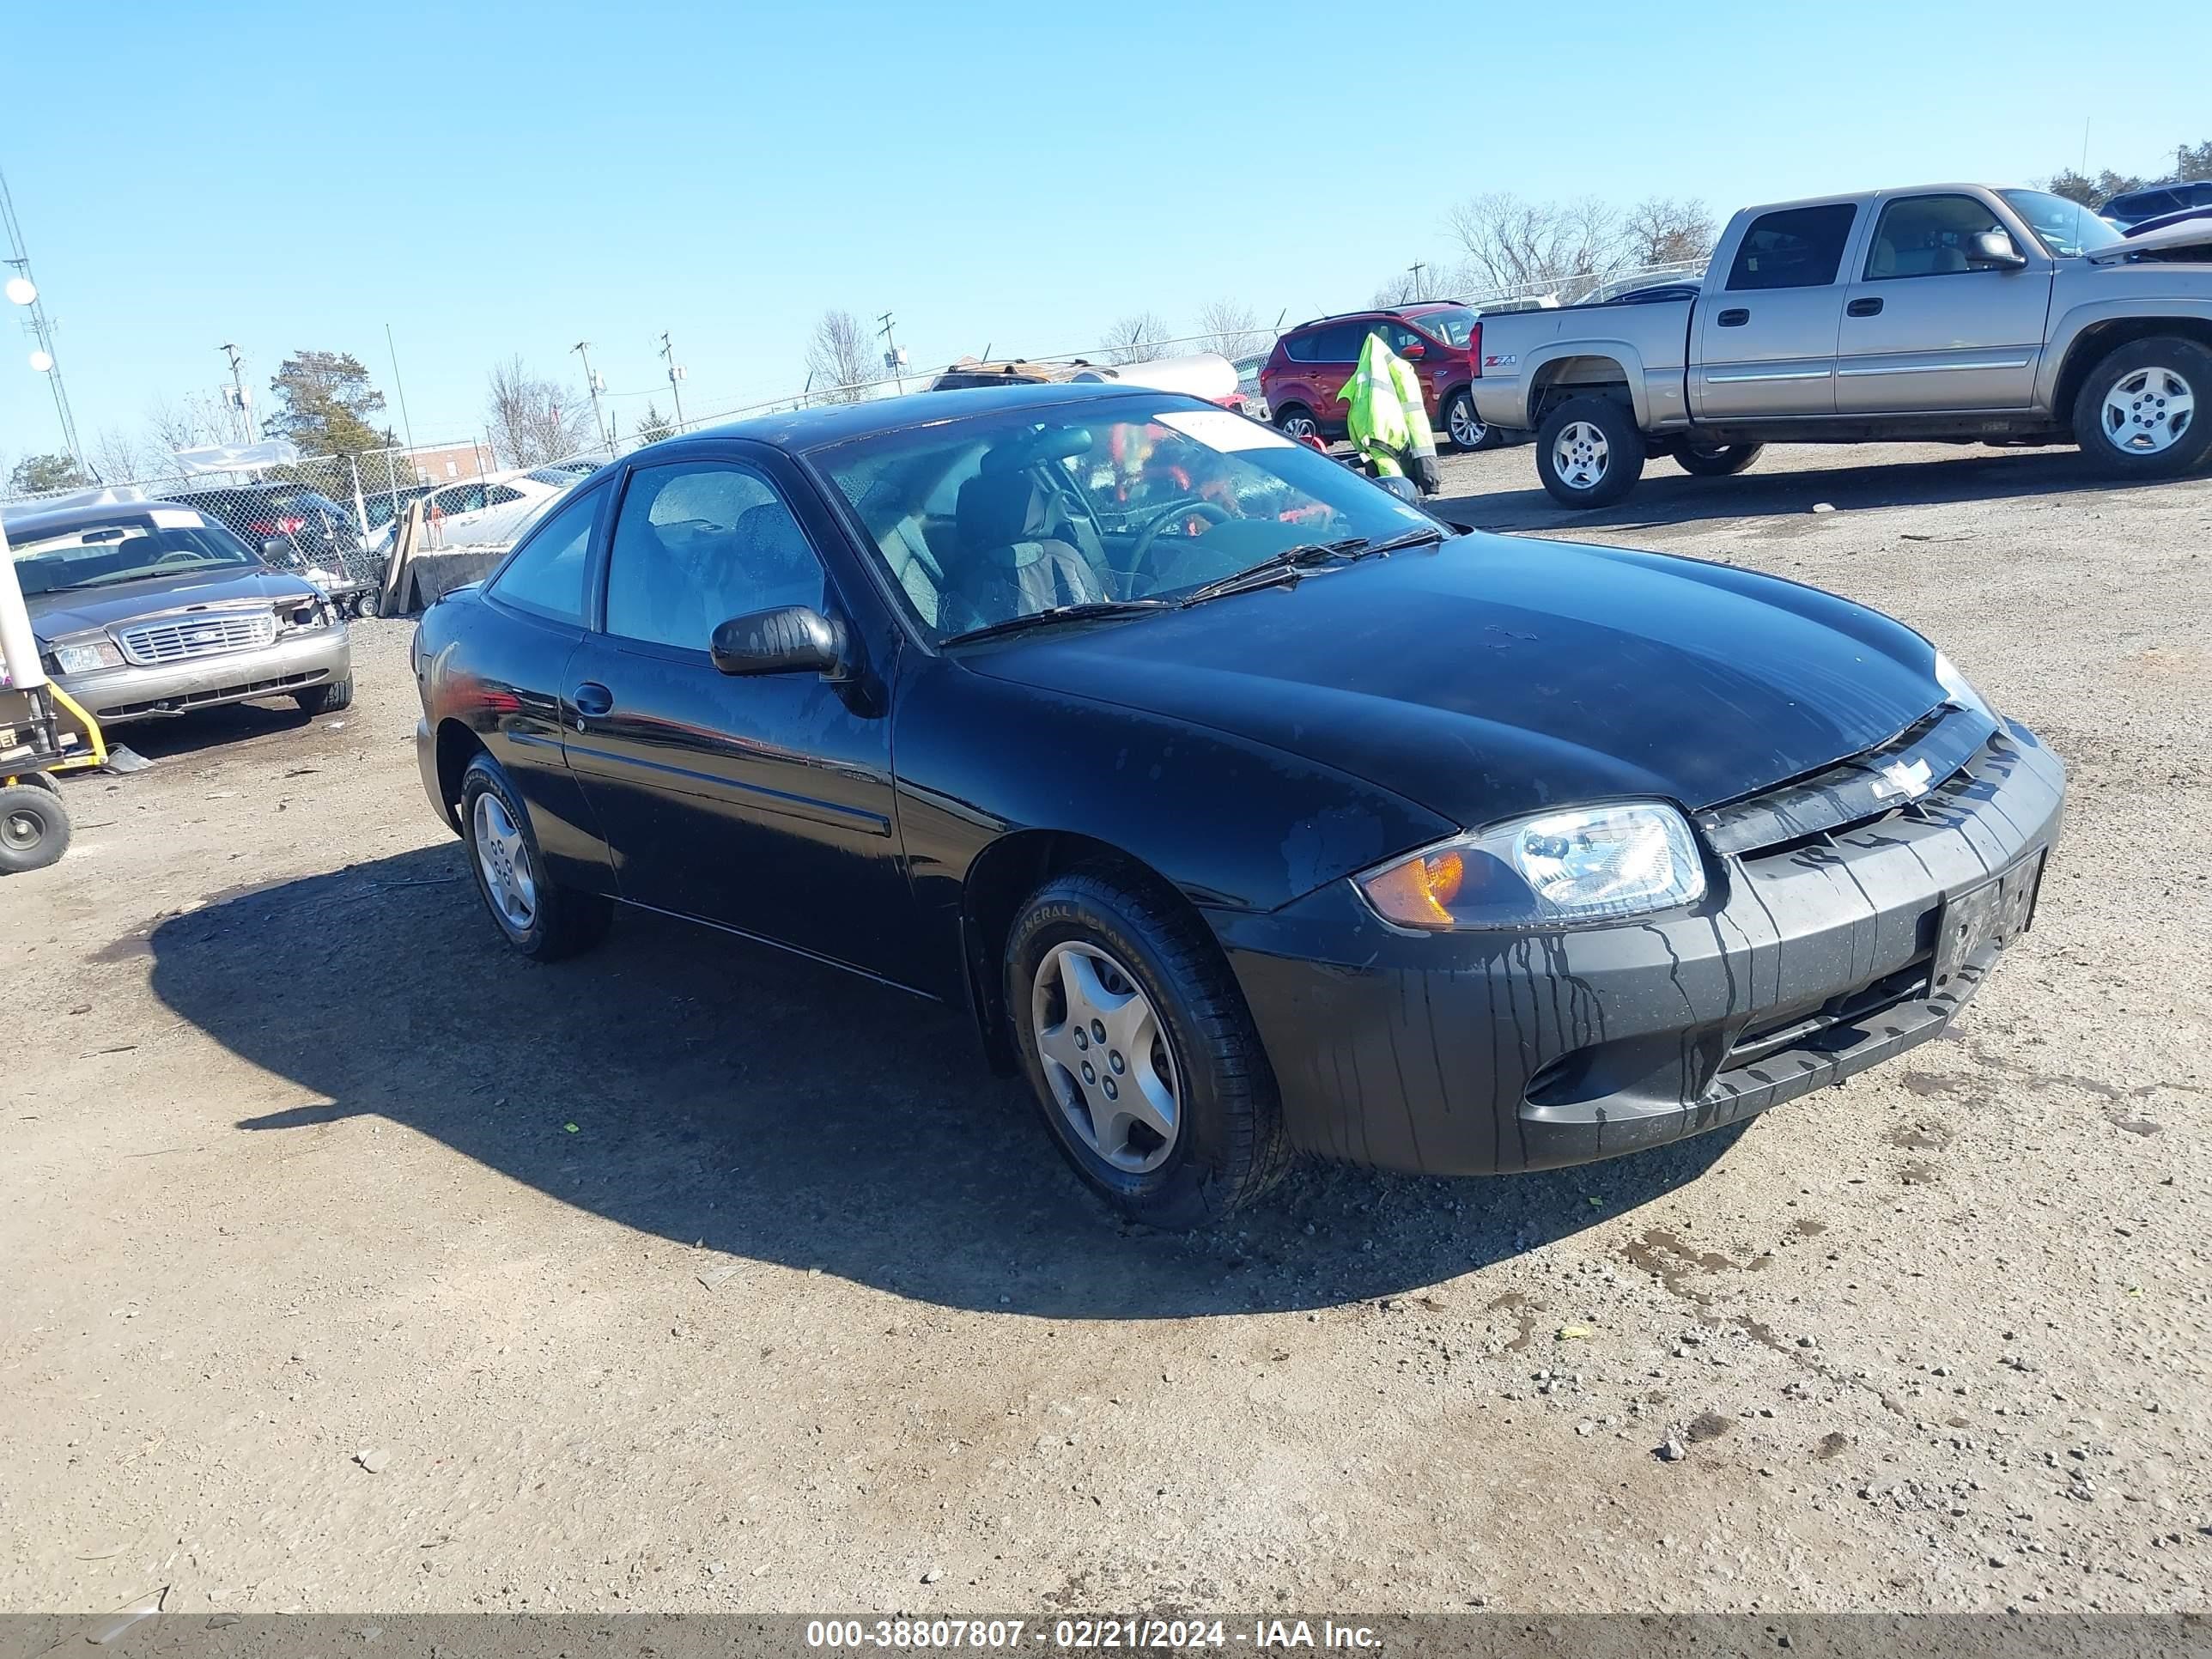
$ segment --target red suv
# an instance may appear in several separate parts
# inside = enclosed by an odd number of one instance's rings
[[[1493,448],[1503,436],[1487,427],[1475,415],[1470,388],[1480,359],[1481,331],[1479,313],[1466,305],[1438,301],[1319,319],[1297,326],[1280,337],[1261,372],[1261,386],[1276,426],[1291,437],[1345,435],[1346,408],[1339,395],[1356,366],[1366,335],[1378,332],[1394,352],[1411,363],[1422,384],[1431,423],[1453,447],[1464,450]]]

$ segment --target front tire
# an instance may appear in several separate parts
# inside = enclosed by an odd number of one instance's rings
[[[2159,335],[2118,347],[2094,367],[2078,392],[2072,415],[2073,430],[2085,458],[2096,471],[2112,477],[2167,478],[2191,471],[2212,447],[2212,418],[2198,418],[2195,404],[2212,397],[2212,353],[2191,338]]]
[[[1606,396],[1583,396],[1565,400],[1547,415],[1538,432],[1536,460],[1540,481],[1555,501],[1570,508],[1589,509],[1608,506],[1623,498],[1640,478],[1648,451],[1631,408]]]
[[[1153,1227],[1179,1231],[1216,1222],[1255,1199],[1279,1176],[1288,1157],[1274,1076],[1240,992],[1204,926],[1162,894],[1107,865],[1056,877],[1031,896],[1011,927],[1005,960],[1005,991],[1024,1069],[1050,1133],[1082,1181],[1121,1212]]]
[[[1764,444],[1686,446],[1676,451],[1674,458],[1685,471],[1698,477],[1722,477],[1741,473],[1753,465],[1764,449]]]
[[[58,792],[43,785],[20,783],[0,788],[0,874],[24,873],[53,865],[65,854],[71,837],[71,821]]]
[[[461,782],[460,816],[477,888],[495,927],[511,948],[532,961],[552,962],[581,953],[601,942],[611,927],[614,905],[609,897],[560,886],[548,877],[527,811],[507,775],[488,755],[479,754],[471,761]]]
[[[1481,421],[1474,410],[1471,392],[1463,389],[1453,394],[1443,411],[1447,437],[1455,449],[1467,453],[1499,447],[1504,441],[1503,433]]]
[[[351,706],[355,696],[353,678],[349,675],[295,694],[295,701],[303,712],[311,717],[343,711]]]

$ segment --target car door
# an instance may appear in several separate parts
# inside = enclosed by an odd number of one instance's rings
[[[773,453],[737,453],[726,447],[628,469],[606,543],[598,623],[571,660],[563,694],[567,756],[611,845],[618,891],[624,900],[713,923],[905,984],[916,983],[915,927],[894,829],[890,720],[872,669],[856,684],[832,684],[813,672],[738,678],[719,673],[708,653],[714,628],[737,615],[798,604],[850,619],[854,572],[832,575],[822,550],[840,535],[808,486]]]
[[[614,890],[609,852],[598,822],[564,757],[563,688],[571,659],[586,634],[591,550],[595,527],[612,491],[603,486],[580,492],[525,538],[485,585],[484,596],[501,625],[473,630],[467,645],[468,702],[483,713],[479,735],[524,797],[549,874],[562,884],[601,893]]]
[[[1344,427],[1349,409],[1340,394],[1354,371],[1370,325],[1364,319],[1336,323],[1319,331],[1316,337],[1316,359],[1312,365],[1315,412],[1325,426],[1335,430]]]
[[[1873,234],[1846,293],[1838,349],[1836,405],[1842,413],[2025,409],[2032,404],[2057,267],[2031,237],[2017,232],[1988,202],[1964,192],[1933,192],[1894,198],[1881,204]],[[1978,258],[1975,237],[1991,231],[2001,233],[2026,266],[1990,263]]]
[[[1838,203],[1778,210],[1753,219],[1739,240],[1722,291],[1707,290],[1698,301],[1699,366],[1692,380],[1695,416],[1703,421],[1832,416],[1835,408],[1835,358],[1844,294],[1838,279],[1858,213],[1855,203]]]

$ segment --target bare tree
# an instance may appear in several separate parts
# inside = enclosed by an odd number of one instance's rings
[[[488,377],[487,422],[495,456],[513,465],[529,468],[572,456],[585,449],[592,441],[592,426],[588,402],[583,394],[530,372],[518,355],[494,366]]]
[[[1121,317],[1110,326],[1103,343],[1112,364],[1125,366],[1156,360],[1165,354],[1162,343],[1170,336],[1168,327],[1156,314],[1147,311]]]
[[[1401,270],[1376,287],[1371,303],[1377,308],[1387,308],[1419,301],[1429,296],[1422,291],[1435,285],[1426,279],[1426,267],[1417,276],[1413,268]]]
[[[1224,298],[1209,303],[1200,310],[1198,319],[1201,349],[1212,351],[1232,361],[1265,349],[1272,342],[1250,307]]]
[[[197,392],[174,400],[161,397],[149,405],[146,418],[149,446],[157,451],[156,464],[165,464],[177,450],[237,441],[235,416],[212,392]]]
[[[1453,210],[1447,222],[1468,255],[1469,277],[1474,284],[1495,289],[1529,285],[1557,285],[1608,273],[1621,264],[1626,246],[1618,210],[1595,198],[1532,204],[1508,192],[1494,192],[1471,198]]]
[[[1672,198],[1653,197],[1637,204],[1626,216],[1622,228],[1628,257],[1637,264],[1650,265],[1709,258],[1717,240],[1717,226],[1703,201],[1694,198],[1679,202]]]
[[[149,470],[138,444],[126,434],[116,428],[102,427],[87,455],[94,471],[102,483],[113,484],[137,480]]]
[[[872,342],[860,322],[849,312],[832,308],[823,313],[809,337],[805,362],[812,388],[810,395],[817,400],[837,403],[860,402],[866,397],[865,386],[876,374],[876,360]]]

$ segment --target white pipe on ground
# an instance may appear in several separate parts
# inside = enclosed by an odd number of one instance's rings
[[[0,666],[3,665],[13,684],[21,689],[36,688],[46,683],[4,527],[0,524]]]

